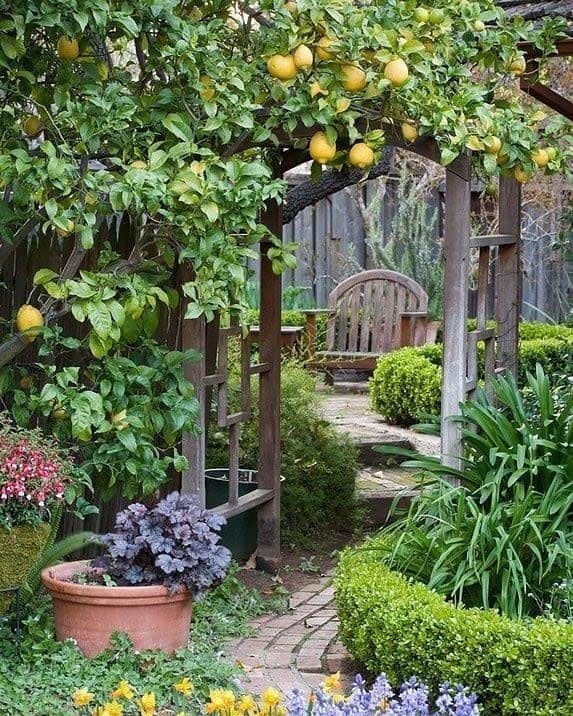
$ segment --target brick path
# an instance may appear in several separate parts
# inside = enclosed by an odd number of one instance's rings
[[[349,684],[355,672],[350,656],[338,639],[338,622],[334,601],[334,589],[331,585],[331,576],[326,576],[292,594],[289,601],[289,612],[283,615],[266,615],[253,620],[252,625],[256,631],[255,635],[234,641],[229,647],[228,653],[242,666],[245,672],[242,684],[247,691],[257,694],[272,684],[286,694],[296,687],[304,693],[308,693],[322,682],[325,675],[339,671]]]

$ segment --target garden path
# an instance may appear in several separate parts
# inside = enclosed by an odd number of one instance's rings
[[[245,689],[255,694],[259,694],[270,686],[276,687],[286,695],[296,687],[307,695],[322,683],[326,675],[340,671],[344,683],[349,685],[354,677],[355,669],[351,658],[338,638],[338,621],[334,600],[334,588],[332,584],[332,574],[327,574],[290,595],[288,613],[280,615],[264,615],[253,620],[254,635],[231,642],[228,652],[244,670],[242,685]]]

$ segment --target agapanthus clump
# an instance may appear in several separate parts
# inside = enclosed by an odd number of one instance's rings
[[[45,437],[37,430],[22,430],[15,427],[4,417],[0,415],[0,526],[7,528],[27,524],[35,524],[48,520],[53,507],[64,500],[67,487],[73,483],[73,469],[70,462],[53,441]]]

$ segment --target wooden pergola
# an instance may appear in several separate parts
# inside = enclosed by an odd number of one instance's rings
[[[501,177],[499,190],[498,234],[472,237],[470,228],[471,180],[471,152],[467,151],[446,168],[444,243],[444,341],[441,434],[442,461],[453,467],[461,468],[462,444],[460,430],[449,418],[458,413],[460,404],[475,392],[478,384],[478,343],[485,342],[485,384],[502,371],[516,372],[518,356],[518,329],[521,300],[520,230],[521,224],[521,186],[513,177]],[[243,335],[238,325],[220,329],[216,322],[207,325],[203,318],[185,322],[183,348],[196,348],[202,355],[201,361],[188,366],[187,375],[195,384],[202,408],[202,419],[206,429],[213,388],[217,393],[217,419],[219,427],[229,429],[229,500],[216,510],[229,518],[251,509],[258,509],[258,537],[257,560],[260,567],[273,570],[278,566],[280,555],[280,446],[281,277],[273,273],[268,253],[271,244],[263,243],[260,248],[260,360],[255,366],[250,363],[250,338]],[[272,233],[281,238],[283,224],[299,211],[346,186],[385,173],[387,157],[365,177],[363,173],[349,170],[327,171],[319,182],[302,184],[289,194],[285,206],[269,205],[263,220]],[[250,377],[258,374],[260,383],[259,398],[260,439],[258,489],[239,498],[239,447],[240,425],[251,417]],[[199,437],[186,436],[183,447],[191,465],[183,478],[182,490],[197,493],[205,502],[205,433]],[[537,82],[535,49],[524,46],[528,59],[528,72],[520,84],[525,91],[571,119],[571,102]],[[229,338],[240,335],[242,342],[242,404],[239,412],[229,413],[227,390]],[[499,0],[510,13],[517,12],[531,19],[554,13],[573,15],[570,0],[540,3]],[[467,327],[471,251],[479,255],[476,329],[470,332]],[[387,137],[388,146],[406,149],[439,163],[439,150],[434,140],[426,138],[406,146],[398,133]],[[276,174],[277,178],[307,159],[286,135],[277,159]],[[487,315],[487,292],[494,265],[496,291],[493,316]],[[558,44],[558,55],[571,55],[573,40],[567,39]],[[295,135],[296,139],[310,136],[317,128],[301,128]],[[488,327],[487,320],[495,319],[496,328]]]

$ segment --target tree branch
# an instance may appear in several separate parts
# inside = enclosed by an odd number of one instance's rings
[[[15,234],[11,243],[3,242],[0,245],[0,268],[4,263],[27,237],[37,224],[35,220],[28,220]]]
[[[286,201],[282,211],[283,224],[287,224],[294,219],[297,214],[304,209],[317,203],[321,200],[345,188],[361,181],[375,179],[388,173],[391,169],[394,152],[393,148],[385,148],[381,161],[373,167],[367,175],[362,171],[345,166],[340,170],[327,170],[318,181],[308,180],[299,185],[294,187],[287,192]]]

